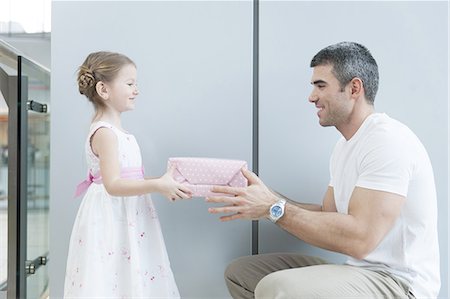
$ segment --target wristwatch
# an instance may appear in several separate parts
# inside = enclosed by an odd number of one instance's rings
[[[269,210],[269,214],[270,220],[274,223],[275,223],[284,215],[286,200],[284,199],[280,199],[280,200],[272,205]]]

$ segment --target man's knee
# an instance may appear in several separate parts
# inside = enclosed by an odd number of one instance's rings
[[[227,267],[224,274],[226,284],[229,291],[233,298],[241,298],[239,299],[248,298],[254,298],[253,291],[256,285],[257,281],[257,275],[252,274],[252,268],[248,266],[251,264],[251,257],[241,257],[231,262]]]
[[[232,281],[236,281],[238,276],[244,272],[247,264],[246,259],[249,257],[241,257],[239,258],[234,260],[229,264],[225,270],[224,275],[225,280],[227,281],[231,280]]]

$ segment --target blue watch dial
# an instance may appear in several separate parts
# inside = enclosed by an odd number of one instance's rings
[[[272,216],[277,217],[281,216],[282,214],[282,209],[281,207],[277,205],[278,206],[273,206],[271,210],[271,212]]]

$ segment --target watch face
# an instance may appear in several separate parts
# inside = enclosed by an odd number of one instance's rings
[[[277,206],[273,206],[271,210],[271,213],[273,217],[280,217],[282,214],[282,208],[280,206],[276,205]]]

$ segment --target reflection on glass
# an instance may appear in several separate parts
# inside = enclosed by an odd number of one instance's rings
[[[48,298],[48,271],[46,266],[41,267],[41,257],[48,259],[48,241],[49,177],[49,160],[50,148],[49,115],[46,111],[34,112],[27,108],[27,102],[32,101],[48,106],[50,97],[50,72],[44,68],[23,57],[17,55],[17,51],[9,45],[0,40],[0,171],[0,291],[7,289],[21,298],[34,298]],[[16,239],[21,244],[25,244],[26,239],[26,248],[20,245],[20,250],[14,250],[8,254],[8,224],[12,231],[17,230],[17,235],[12,240]],[[24,265],[35,263],[35,269],[34,274],[26,274],[26,269],[15,269],[16,264]],[[26,205],[19,205],[11,204],[8,208],[8,200],[15,204],[18,199],[26,201]],[[9,183],[16,185],[19,192],[13,192],[7,188]],[[18,270],[19,276],[8,277],[8,266],[12,272]],[[24,281],[27,289],[13,287],[18,283],[22,286]],[[14,155],[21,159],[20,163],[11,160]],[[10,111],[9,107],[18,108],[22,111]],[[9,165],[17,165],[14,169],[9,169]],[[12,156],[12,149],[19,151]],[[11,263],[8,265],[8,258],[11,258]],[[27,224],[24,231],[22,224]],[[9,211],[11,218],[7,219]],[[19,245],[9,244],[14,247]],[[9,198],[11,196],[19,198]]]
[[[7,161],[8,153],[7,149],[8,135],[8,110],[5,99],[0,90],[0,287],[6,283],[7,275],[7,224],[8,220],[7,215],[8,171],[8,159]]]
[[[35,261],[36,272],[27,278],[27,298],[40,298],[45,295],[48,285],[48,273],[47,266],[39,267],[39,258],[43,257],[47,258],[49,249],[49,221],[48,217],[49,209],[49,174],[50,152],[50,117],[48,112],[37,112],[30,110],[28,112],[28,134],[27,177],[27,199],[28,203],[27,208],[27,261]],[[30,101],[48,105],[50,97],[50,89],[49,74],[41,71],[33,64],[25,59],[23,59],[21,81],[26,90],[22,91],[22,101],[30,103]]]

